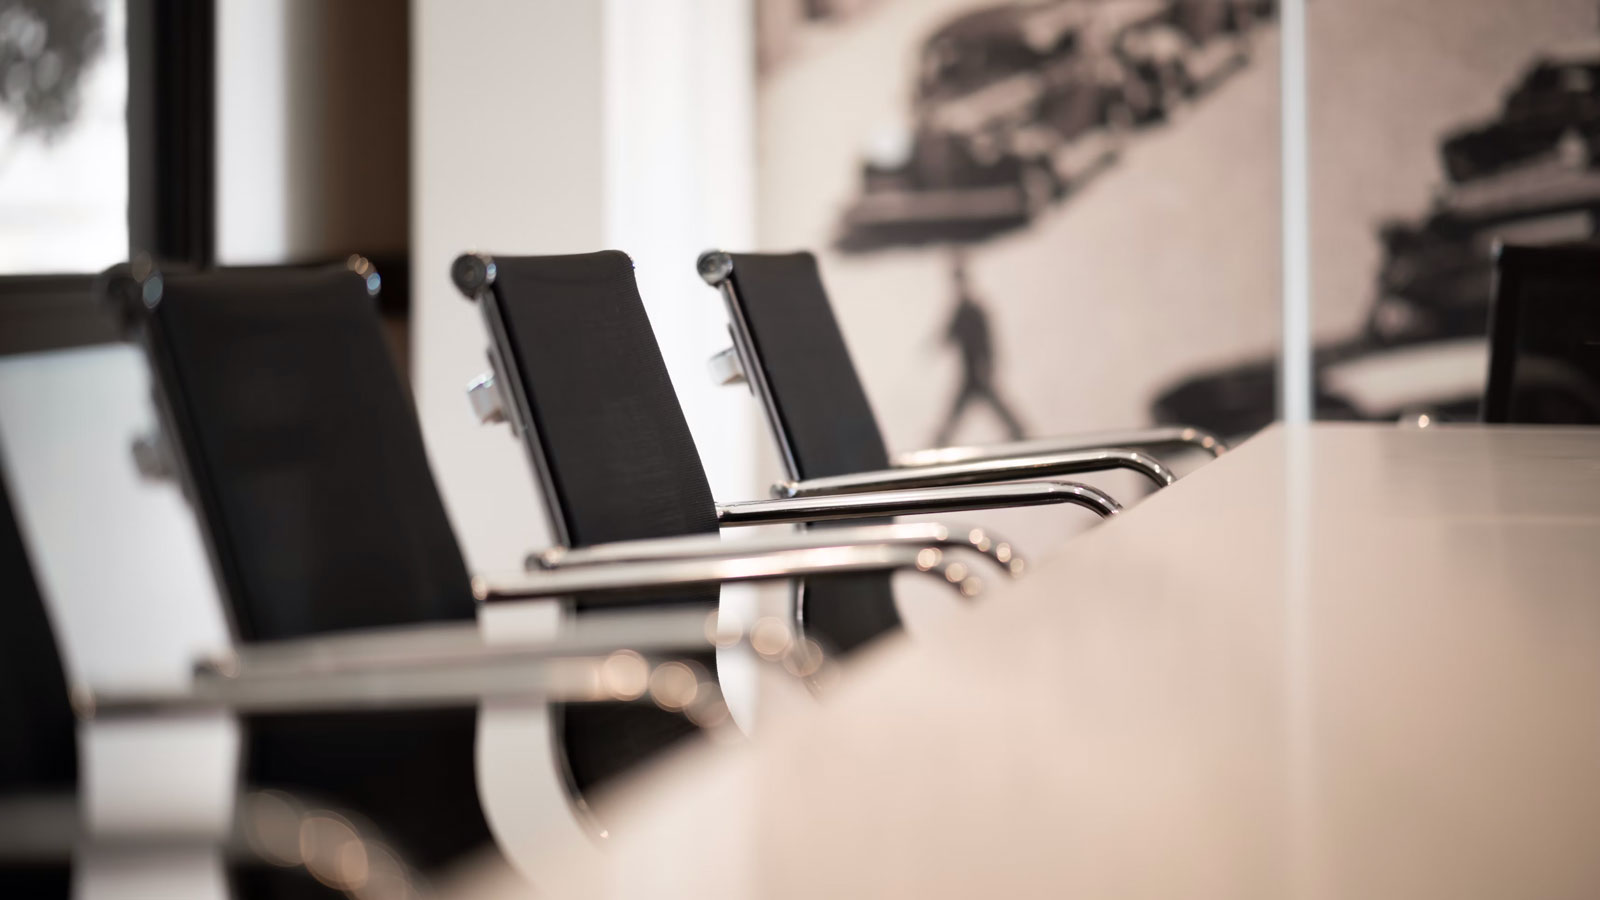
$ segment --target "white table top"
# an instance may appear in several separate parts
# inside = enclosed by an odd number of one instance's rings
[[[1302,430],[1273,429],[1083,537],[1009,593],[996,592],[946,631],[914,642],[897,639],[860,665],[830,698],[770,729],[753,747],[692,754],[640,786],[613,829],[611,879],[616,896],[863,897],[1600,897],[1600,431],[1324,425]]]

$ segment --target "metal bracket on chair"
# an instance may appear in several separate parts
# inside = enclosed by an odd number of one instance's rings
[[[130,448],[136,469],[142,478],[153,481],[169,481],[177,478],[178,471],[172,451],[163,431],[158,427],[146,433],[135,437],[131,444]]]
[[[490,371],[482,374],[468,383],[466,391],[467,397],[474,414],[482,424],[498,424],[506,421],[506,411],[494,372]]]
[[[708,367],[713,383],[719,386],[729,386],[747,383],[744,370],[735,348],[730,346],[713,355],[708,361]]]

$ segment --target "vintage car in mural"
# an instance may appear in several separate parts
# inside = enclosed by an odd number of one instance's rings
[[[871,139],[862,167],[860,197],[844,214],[840,244],[847,249],[864,249],[884,243],[977,239],[1026,223],[1059,197],[1086,182],[1113,161],[1133,127],[1166,118],[1172,109],[1248,59],[1247,31],[1261,16],[1260,0],[1047,0],[984,7],[948,22],[923,42],[909,125],[888,128]]]
[[[1171,12],[1165,0],[1064,0],[1060,2],[994,6],[963,15],[936,31],[923,45],[913,100],[911,126],[874,139],[862,168],[862,197],[845,213],[845,231],[970,225],[980,230],[1030,220],[1061,193],[1111,160],[1127,131],[1157,101],[1143,80],[1134,76],[1116,53],[1115,38],[1130,28],[1162,20]]]
[[[1502,171],[1544,157],[1555,157],[1568,164],[1593,165],[1600,157],[1600,69],[1600,45],[1592,44],[1547,55],[1536,61],[1506,97],[1499,118],[1490,123],[1472,126],[1447,137],[1441,146],[1442,163],[1451,180],[1462,182]]]
[[[1444,421],[1476,418],[1487,375],[1487,332],[1492,288],[1493,256],[1495,244],[1550,244],[1594,239],[1600,232],[1600,173],[1553,160],[1447,188],[1424,219],[1384,223],[1378,234],[1384,253],[1375,282],[1375,297],[1362,331],[1350,338],[1317,346],[1313,354],[1315,412],[1319,418],[1379,420],[1422,414]],[[1151,409],[1158,422],[1191,424],[1231,436],[1246,435],[1268,424],[1274,416],[1277,360],[1262,358],[1241,365],[1193,376],[1156,397]]]
[[[1163,118],[1186,101],[1210,89],[1250,61],[1250,31],[1260,15],[1253,0],[1171,0],[1164,16],[1124,28],[1116,38],[1116,52],[1125,65],[1145,84],[1152,99],[1141,111],[1146,119]]]

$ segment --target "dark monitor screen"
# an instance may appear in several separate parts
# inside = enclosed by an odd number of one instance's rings
[[[1600,424],[1600,243],[1546,247],[1502,247],[1497,254],[1494,299],[1490,327],[1490,371],[1483,412],[1485,422],[1537,424]]]

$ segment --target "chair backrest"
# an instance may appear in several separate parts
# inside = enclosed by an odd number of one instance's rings
[[[1497,252],[1490,327],[1490,369],[1483,407],[1484,422],[1538,424],[1600,424],[1600,244],[1587,243],[1538,247],[1501,247]]]
[[[144,335],[161,393],[242,640],[280,639],[341,630],[475,617],[469,577],[429,469],[417,417],[386,345],[367,276],[340,267],[218,270],[204,273],[167,273],[137,288],[151,293]]]
[[[106,290],[144,346],[154,379],[158,412],[199,518],[240,641],[284,639],[337,631],[476,617],[469,577],[427,463],[419,423],[383,337],[375,302],[376,274],[339,267],[243,269],[157,274],[136,281],[121,266],[107,274]],[[253,785],[301,791],[366,815],[417,865],[431,869],[489,841],[474,781],[475,709],[250,716],[246,723],[247,780]]]
[[[787,254],[731,254],[713,250],[699,258],[700,275],[723,293],[735,348],[754,394],[758,398],[790,477],[800,479],[885,469],[890,464],[884,441],[823,286],[815,257],[806,251]],[[802,614],[809,631],[824,638],[835,652],[847,653],[900,626],[889,577],[882,575],[852,575],[807,580],[804,586]]]
[[[493,258],[494,274],[487,293],[479,292],[515,422],[541,476],[559,537],[572,546],[637,539],[718,532],[715,506],[699,454],[684,417],[640,297],[629,258],[619,251],[576,255]]]
[[[806,251],[786,254],[723,254],[732,264],[719,272],[701,272],[720,287],[727,302],[735,343],[793,478],[813,478],[884,469],[890,464],[884,440],[824,288],[815,257]]]
[[[452,272],[460,291],[480,304],[490,340],[490,356],[506,410],[527,451],[540,484],[556,538],[568,546],[718,532],[715,506],[702,464],[639,295],[630,259],[619,251],[577,255],[508,257],[468,254],[458,258]],[[584,793],[642,762],[695,730],[682,718],[648,706],[568,705],[557,711],[573,785]],[[721,589],[712,586],[641,595],[638,602],[716,604]],[[581,615],[589,606],[580,596],[573,607]],[[714,667],[712,656],[698,661]]]

